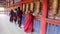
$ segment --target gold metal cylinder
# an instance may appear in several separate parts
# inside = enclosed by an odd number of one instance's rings
[[[30,3],[30,9],[33,13],[34,8],[33,10],[34,6],[34,3]]]
[[[56,14],[57,12],[58,4],[58,0],[53,0],[52,7],[53,14]]]
[[[38,13],[40,9],[40,1],[37,1],[36,4],[36,13]]]
[[[25,4],[23,4],[23,11],[25,11],[26,7],[25,9]]]
[[[26,11],[28,11],[29,5],[30,4],[26,4]]]

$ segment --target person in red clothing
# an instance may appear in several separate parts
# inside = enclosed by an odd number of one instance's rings
[[[30,10],[29,10],[27,15],[26,16],[25,22],[24,25],[24,31],[28,33],[32,33],[33,31],[33,16]]]

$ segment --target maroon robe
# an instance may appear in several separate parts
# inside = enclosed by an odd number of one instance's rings
[[[33,15],[29,13],[29,14],[26,15],[26,17],[24,25],[24,31],[27,32],[33,32]]]

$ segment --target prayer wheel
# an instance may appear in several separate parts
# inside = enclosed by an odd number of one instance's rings
[[[54,16],[57,12],[58,4],[58,0],[53,0],[52,9]]]
[[[33,13],[34,11],[33,12],[34,9],[34,3],[30,3],[30,9]]]

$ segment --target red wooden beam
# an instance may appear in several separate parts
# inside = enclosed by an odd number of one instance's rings
[[[59,26],[60,24],[60,20],[58,20],[46,19],[47,21],[47,23],[55,24]]]

